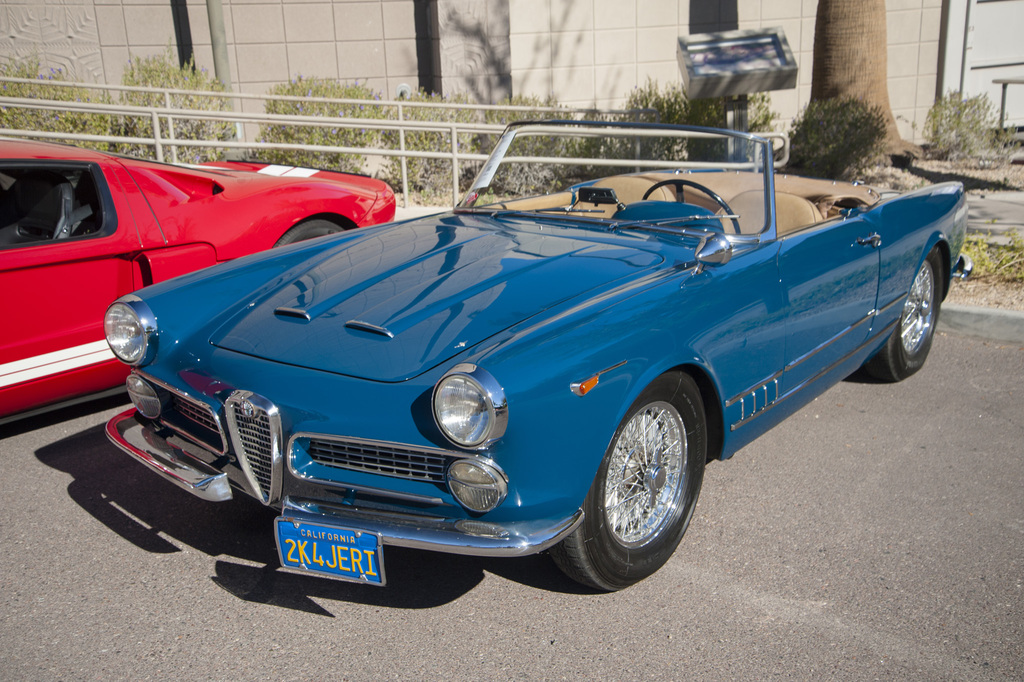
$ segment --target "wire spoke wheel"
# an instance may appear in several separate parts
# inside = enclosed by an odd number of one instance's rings
[[[900,331],[901,339],[904,350],[908,355],[913,355],[919,350],[924,340],[929,333],[934,322],[935,313],[933,304],[934,296],[934,276],[930,263],[926,260],[916,275],[901,316]]]
[[[687,445],[681,417],[673,406],[663,401],[649,405],[632,417],[622,431],[614,446],[605,484],[605,506],[610,529],[617,539],[627,546],[641,546],[657,535],[672,515],[682,490],[687,452]]]
[[[583,505],[583,522],[549,552],[561,570],[574,580],[597,589],[611,591],[625,588],[653,574],[669,560],[682,539],[694,510],[701,486],[708,445],[706,418],[700,390],[692,377],[682,372],[664,373],[650,383],[631,404],[611,439]]]
[[[941,279],[944,266],[944,261],[938,249],[934,247],[924,260],[911,281],[900,317],[884,346],[864,364],[864,369],[873,376],[884,381],[900,381],[920,370],[928,356],[940,310],[942,294],[949,280]]]

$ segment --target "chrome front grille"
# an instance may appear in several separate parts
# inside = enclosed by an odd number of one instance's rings
[[[223,454],[227,449],[226,438],[219,419],[211,406],[197,399],[187,395],[178,389],[162,382],[142,372],[135,372],[148,382],[169,394],[169,398],[159,418],[160,422],[186,438],[217,454]]]
[[[234,391],[225,403],[230,434],[239,463],[248,480],[254,494],[266,504],[276,501],[280,491],[281,445],[280,417],[275,406],[267,400],[248,391]]]
[[[313,461],[323,465],[427,482],[444,483],[446,468],[452,457],[445,452],[419,449],[392,443],[349,439],[339,440],[310,436],[307,452]]]
[[[194,403],[178,395],[173,395],[173,408],[178,414],[194,423],[199,427],[215,433],[219,435],[220,429],[218,424],[215,419],[211,409],[207,406]]]

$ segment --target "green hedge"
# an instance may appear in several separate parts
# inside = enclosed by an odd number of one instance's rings
[[[0,83],[3,96],[73,102],[111,103],[109,96],[103,91],[52,84],[68,80],[61,69],[50,69],[42,74],[38,57],[23,60],[12,60],[0,65],[0,76],[14,78],[36,79],[35,84]],[[111,135],[117,123],[116,118],[109,115],[70,111],[40,110],[0,106],[0,127],[4,128],[75,134]],[[104,142],[76,142],[81,146],[107,151],[111,145]]]
[[[887,124],[881,108],[852,97],[840,97],[826,100],[812,101],[794,120],[791,131],[791,144],[790,165],[810,175],[830,179],[853,180],[870,165],[884,157]]]
[[[223,84],[203,69],[196,69],[192,59],[183,66],[179,66],[169,47],[162,55],[130,59],[122,76],[122,85],[214,92],[226,92]],[[180,140],[228,141],[235,139],[235,126],[232,122],[191,119],[174,119],[173,138]],[[169,107],[202,111],[232,111],[229,98],[179,94],[171,94]],[[120,134],[127,137],[153,137],[152,119],[148,116],[122,116]],[[177,161],[185,163],[200,163],[220,158],[222,150],[212,147],[177,147]],[[168,107],[163,93],[121,91],[121,104],[150,107]],[[119,144],[117,149],[120,153],[148,158],[153,154],[152,145]],[[165,141],[172,136],[166,119],[161,118],[161,135]]]
[[[299,101],[268,100],[264,108],[267,114],[378,119],[387,118],[387,107],[376,104],[381,98],[380,93],[358,83],[348,84],[322,78],[298,76],[290,82],[277,85],[268,94],[301,97]],[[258,142],[363,148],[380,147],[380,131],[373,129],[262,124],[260,128]],[[366,158],[360,155],[313,151],[283,150],[261,150],[258,155],[261,159],[269,162],[358,173],[366,172]],[[366,101],[356,104],[343,104],[315,101],[310,98],[357,99]]]

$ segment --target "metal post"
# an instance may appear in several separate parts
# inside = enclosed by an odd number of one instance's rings
[[[174,127],[174,118],[168,113],[167,118],[169,126],[169,140],[174,141],[176,138]],[[172,163],[178,163],[177,145],[171,145],[171,157]],[[171,109],[171,100],[169,91],[164,91],[165,105],[167,109]]]
[[[152,119],[156,160],[160,162],[164,162],[164,158],[160,128],[160,121],[158,112],[154,111],[151,113]]]
[[[404,154],[406,150],[405,143],[405,136],[403,106],[400,102],[398,105],[398,119],[400,124],[399,133],[400,150],[403,154],[400,156],[401,178],[402,184],[403,206],[409,208],[408,185],[408,167],[407,158]]]
[[[451,132],[452,173],[453,187],[453,206],[458,203],[459,197],[459,166],[457,156],[458,151],[457,130],[456,124],[453,123],[450,128]]]
[[[999,120],[1000,130],[1005,129],[1005,117],[1007,94],[1007,89],[1010,82],[1003,82],[1001,85],[1001,94],[1000,115]]]
[[[228,56],[226,34],[222,4],[221,0],[206,0],[214,64],[215,76],[224,86],[229,94],[232,90],[232,84],[230,72],[230,64]],[[242,126],[241,122],[235,122],[236,140],[243,140]],[[235,98],[230,98],[232,110],[235,110]]]

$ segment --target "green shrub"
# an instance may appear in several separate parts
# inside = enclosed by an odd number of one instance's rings
[[[653,109],[657,114],[657,119],[660,123],[721,128],[726,128],[726,97],[688,100],[681,87],[669,84],[663,88],[649,78],[645,85],[634,88],[627,98],[624,109]],[[770,108],[770,98],[765,92],[749,96],[747,106],[748,130],[753,133],[771,131],[777,116]],[[697,156],[710,157],[718,152],[708,147],[709,142],[681,139],[671,143],[666,138],[658,146],[662,148],[649,150],[653,158],[661,158],[682,160],[688,156],[687,147]],[[622,114],[619,120],[633,120],[637,117],[632,114]]]
[[[791,130],[791,149],[790,164],[812,175],[825,178],[849,180],[883,157],[885,148],[886,126],[884,114],[880,108],[850,96],[810,102],[794,121]]]
[[[933,158],[955,161],[967,158],[982,160],[993,160],[999,156],[1010,140],[998,129],[998,121],[993,107],[985,94],[963,99],[957,91],[952,91],[936,101],[927,114],[923,133],[929,145],[929,153]]]
[[[1011,233],[1010,244],[997,244],[989,243],[983,235],[968,235],[962,250],[972,259],[974,266],[973,277],[978,278],[990,277],[995,279],[1012,282],[1024,282],[1024,237],[1016,233]]]
[[[223,84],[203,69],[195,69],[194,58],[181,67],[169,46],[163,54],[130,59],[122,76],[121,85],[213,92],[226,92]],[[235,139],[235,127],[233,122],[175,118],[174,123],[173,138],[183,140],[227,141]],[[231,101],[225,97],[178,94],[170,94],[170,107],[199,111],[232,111]],[[152,118],[147,116],[122,116],[121,134],[128,137],[153,138]],[[149,107],[168,107],[164,93],[121,91],[122,104]],[[179,147],[176,152],[177,160],[184,163],[201,163],[219,158],[221,150],[211,147]],[[120,153],[142,157],[153,157],[152,144],[122,144],[117,146]],[[165,141],[172,136],[166,119],[161,118],[161,135]]]
[[[302,100],[268,100],[264,110],[269,114],[378,119],[393,117],[384,107],[374,103],[381,99],[381,94],[358,82],[349,84],[322,78],[299,76],[289,82],[275,85],[268,94],[302,97]],[[259,142],[367,148],[379,147],[380,131],[376,129],[309,126],[290,124],[261,124],[258,138]],[[260,150],[259,157],[268,162],[357,173],[364,172],[365,159],[363,155],[315,151],[283,150]],[[365,100],[359,103],[341,103],[314,101],[310,98],[347,99]]]
[[[3,96],[74,102],[110,103],[110,99],[104,91],[75,87],[55,85],[51,83],[66,81],[65,75],[61,69],[49,69],[46,74],[41,73],[40,61],[37,57],[23,60],[12,60],[0,65],[0,77],[37,79],[37,83],[1,83]],[[10,106],[0,106],[0,127],[19,130],[30,130],[76,134],[110,135],[114,119],[111,115],[61,110],[28,109]],[[74,141],[75,145],[107,151],[110,144],[103,142]]]
[[[410,190],[423,194],[424,201],[450,201],[452,189],[452,165],[450,160],[408,157],[407,162],[407,173]],[[481,119],[477,110],[459,108],[403,107],[404,120],[415,121],[474,123]],[[450,132],[415,131],[405,130],[405,150],[412,151],[448,152],[452,149]],[[448,97],[419,91],[408,100],[412,102],[427,102],[457,106],[469,103],[466,95],[459,94]],[[382,166],[382,176],[399,192],[401,187],[401,161],[399,157],[388,157]],[[458,148],[461,153],[480,153],[479,140],[476,134],[469,133],[458,136]],[[382,135],[384,146],[393,149],[400,149],[399,132],[387,131]],[[460,186],[475,173],[475,164],[460,164]]]
[[[652,109],[657,112],[659,121],[663,123],[723,128],[726,124],[725,97],[688,100],[680,86],[668,85],[663,89],[654,81],[648,79],[645,85],[634,88],[628,97],[624,109]],[[753,133],[772,131],[777,115],[770,109],[770,96],[766,93],[756,93],[748,97],[748,130]],[[624,118],[632,118],[629,114]]]

